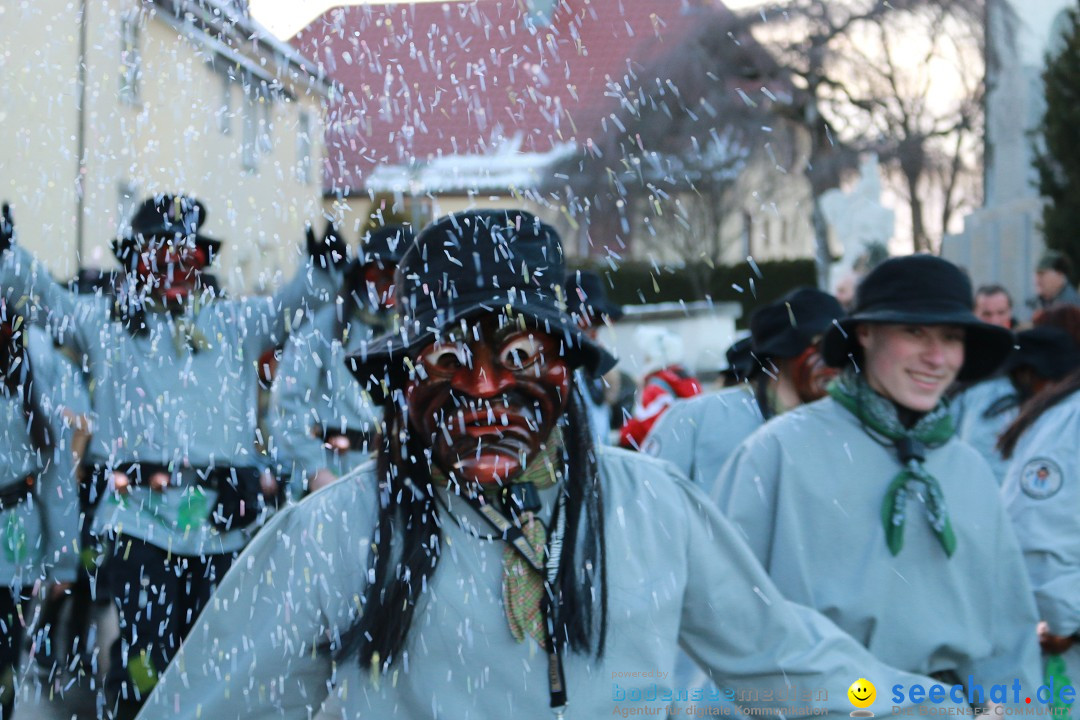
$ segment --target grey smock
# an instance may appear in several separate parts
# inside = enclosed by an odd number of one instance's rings
[[[5,254],[0,269],[0,280],[15,298],[27,298],[47,312],[48,321],[81,356],[89,378],[94,418],[93,435],[87,451],[88,462],[122,470],[137,462],[171,467],[181,480],[160,492],[143,485],[133,486],[126,497],[108,492],[96,512],[93,529],[98,533],[109,531],[137,538],[178,555],[226,554],[240,550],[255,528],[218,530],[209,519],[218,493],[199,484],[192,470],[210,467],[258,467],[263,460],[256,455],[257,360],[265,350],[285,341],[289,325],[302,309],[309,311],[333,297],[338,279],[334,273],[308,266],[272,295],[231,300],[211,299],[208,291],[189,299],[181,317],[205,339],[205,347],[175,343],[177,317],[169,313],[146,312],[147,333],[133,334],[113,317],[111,297],[73,295],[52,280],[46,269],[18,245]]]
[[[518,644],[509,630],[502,605],[503,542],[477,537],[488,529],[466,503],[441,489],[443,538],[441,558],[416,613],[407,643],[408,658],[377,679],[361,669],[355,657],[334,661],[325,647],[348,628],[363,596],[376,517],[377,487],[373,462],[278,514],[236,561],[142,711],[141,718],[363,718],[536,718],[551,719],[546,655],[531,640]],[[603,497],[607,567],[608,619],[607,646],[602,660],[574,654],[565,656],[570,718],[593,720],[625,710],[651,708],[661,715],[667,702],[621,699],[670,692],[675,657],[680,647],[714,673],[720,685],[758,699],[747,704],[776,707],[762,693],[825,688],[827,701],[782,703],[786,706],[815,705],[845,719],[852,708],[845,691],[859,677],[873,677],[879,688],[878,712],[887,712],[887,688],[896,683],[931,682],[884,666],[821,615],[785,600],[707,496],[663,462],[617,449],[602,448],[597,452]],[[541,491],[546,518],[558,488]]]
[[[721,467],[742,441],[765,422],[751,386],[741,385],[693,398],[677,401],[660,418],[650,432],[642,446],[643,452],[673,463],[695,483],[707,491],[711,488]]]
[[[336,303],[319,309],[306,323],[291,334],[283,352],[271,394],[271,430],[278,459],[286,475],[291,476],[290,493],[297,498],[305,493],[309,476],[324,467],[340,477],[363,463],[370,453],[357,448],[339,452],[326,448],[322,433],[355,431],[374,436],[380,424],[381,408],[377,408],[346,366],[345,356],[360,352],[368,342],[384,330],[354,317],[345,324],[341,316],[345,303]],[[342,340],[340,328],[344,323],[347,331]]]
[[[770,421],[744,442],[722,469],[713,493],[720,509],[738,530],[786,598],[821,611],[883,662],[919,674],[946,673],[987,686],[1019,679],[1024,688],[1036,689],[1039,677],[1035,607],[1019,547],[987,463],[967,444],[955,437],[926,453],[925,469],[939,480],[957,540],[954,555],[947,556],[930,526],[916,491],[909,494],[902,550],[894,557],[887,547],[882,520],[882,503],[888,485],[901,469],[894,450],[871,437],[853,414],[829,397],[791,411]]]
[[[956,419],[958,437],[966,441],[987,460],[999,485],[1003,482],[1008,465],[996,447],[999,437],[1018,415],[1020,402],[1016,401],[1017,391],[1007,377],[996,377],[976,384],[956,396],[951,403],[951,409]]]
[[[77,413],[84,409],[85,391],[70,366],[59,354],[48,335],[39,328],[23,326],[28,335],[28,350],[35,386],[36,407],[43,413],[53,448],[40,451],[33,446],[21,398],[17,395],[0,394],[0,466],[5,471],[0,486],[24,485],[26,476],[33,475],[35,479],[33,493],[24,501],[0,511],[0,585],[15,589],[33,585],[37,580],[49,579],[59,582],[75,581],[78,564],[78,488],[71,453],[72,424],[64,414],[65,407]]]
[[[1001,490],[1003,502],[1013,523],[1032,585],[1040,619],[1046,621],[1052,634],[1068,637],[1080,632],[1080,445],[1080,393],[1074,393],[1058,404],[1047,410],[1026,430],[1017,443]],[[1074,687],[1080,682],[1080,648],[1075,645],[1062,655],[1066,666],[1066,674]]]

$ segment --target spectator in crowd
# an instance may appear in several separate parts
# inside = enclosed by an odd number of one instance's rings
[[[1048,249],[1042,255],[1036,267],[1036,295],[1029,303],[1035,310],[1048,308],[1060,304],[1080,305],[1080,295],[1073,285],[1073,267],[1069,257],[1060,251]]]
[[[1003,286],[996,284],[989,284],[978,287],[975,294],[975,314],[980,320],[989,324],[997,325],[1012,330],[1015,325],[1011,295]]]
[[[654,424],[678,399],[694,397],[702,393],[701,383],[683,366],[684,348],[682,339],[674,333],[660,327],[650,326],[641,326],[634,332],[642,374],[639,393],[632,412],[620,431],[620,447],[639,449]]]

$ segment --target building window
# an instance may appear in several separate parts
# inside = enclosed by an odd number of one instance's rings
[[[297,162],[296,169],[297,181],[302,184],[310,184],[312,180],[312,141],[311,137],[312,129],[311,117],[309,113],[302,111],[299,114],[298,128],[296,139]]]
[[[125,180],[120,180],[117,185],[117,204],[118,220],[120,235],[130,230],[130,219],[134,213],[138,188],[134,182]]]
[[[219,130],[224,135],[229,135],[231,132],[231,124],[232,108],[231,103],[233,84],[232,78],[226,73],[221,73],[221,103],[218,110]]]
[[[258,149],[257,144],[258,122],[258,100],[256,90],[250,83],[246,83],[244,87],[243,119],[242,158],[243,169],[254,172],[257,168]]]
[[[754,225],[751,213],[743,211],[743,253],[745,257],[753,257],[753,239]]]
[[[120,36],[121,40],[119,81],[120,85],[119,93],[121,101],[127,104],[136,105],[140,102],[141,56],[139,45],[139,13],[128,13],[121,18],[121,27]]]
[[[273,150],[272,127],[272,115],[273,95],[265,81],[257,84],[250,73],[245,72],[243,86],[244,91],[242,156],[244,170],[257,171],[258,157],[263,153],[268,153]]]
[[[257,99],[257,103],[259,108],[258,119],[258,149],[260,153],[269,153],[273,151],[272,128],[272,102],[268,93],[262,92]]]

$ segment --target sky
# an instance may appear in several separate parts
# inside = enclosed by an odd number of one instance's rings
[[[297,32],[328,9],[339,6],[365,4],[389,4],[387,0],[379,0],[369,3],[364,0],[350,2],[349,0],[249,0],[249,5],[253,16],[277,37],[286,40],[291,38]],[[725,0],[728,7],[736,9],[760,4],[761,0]],[[415,2],[442,2],[445,0],[411,0]]]

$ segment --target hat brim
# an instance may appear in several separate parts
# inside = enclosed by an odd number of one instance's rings
[[[965,350],[964,363],[957,375],[957,380],[967,382],[977,381],[990,376],[1002,368],[1014,348],[1015,340],[1013,333],[1007,329],[980,321],[971,313],[924,313],[884,310],[856,314],[835,322],[825,335],[822,342],[822,356],[827,365],[834,367],[844,367],[850,360],[858,345],[855,328],[861,324],[950,325],[963,327],[965,331]]]
[[[455,311],[453,322],[467,321],[488,314],[509,312],[524,319],[532,327],[543,331],[561,340],[561,351],[571,368],[583,367],[595,374],[604,374],[617,364],[617,358],[580,329],[567,314],[555,310],[528,304],[518,304],[501,298],[485,302],[477,302]],[[409,328],[371,340],[363,351],[346,356],[346,365],[363,387],[377,396],[381,396],[384,383],[391,388],[398,386],[409,378],[411,358],[419,351],[440,337],[435,327],[425,327],[418,332],[409,333]]]

